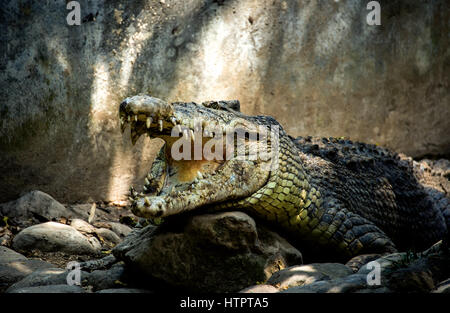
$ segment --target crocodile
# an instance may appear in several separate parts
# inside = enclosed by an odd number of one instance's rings
[[[388,253],[406,249],[423,249],[448,236],[449,222],[441,210],[437,207],[414,175],[411,164],[396,153],[376,145],[356,142],[343,138],[290,137],[274,118],[269,116],[250,116],[240,112],[240,101],[209,101],[199,104],[192,102],[169,102],[146,95],[137,95],[125,99],[119,106],[119,117],[122,134],[130,124],[130,134],[133,145],[143,133],[153,138],[162,138],[162,145],[145,180],[142,191],[130,188],[131,211],[136,215],[145,218],[163,218],[188,212],[210,212],[228,210],[240,210],[285,232],[290,236],[319,250],[349,258],[358,255],[368,253]],[[267,154],[250,153],[261,150]],[[200,151],[199,155],[193,155],[195,151]],[[241,140],[236,140],[238,132]]]

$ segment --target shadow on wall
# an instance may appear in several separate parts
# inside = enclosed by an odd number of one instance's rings
[[[40,189],[65,202],[100,200],[110,201],[125,199],[129,184],[140,185],[160,144],[143,137],[132,147],[129,138],[129,129],[122,137],[118,123],[118,105],[125,97],[140,93],[146,93],[170,101],[194,101],[240,99],[244,113],[273,115],[293,135],[349,136],[355,139],[381,144],[414,155],[450,153],[447,122],[449,118],[448,73],[448,7],[444,1],[418,1],[411,5],[406,1],[382,1],[382,26],[370,28],[365,22],[367,12],[364,1],[242,1],[238,0],[134,1],[80,1],[82,22],[81,26],[67,26],[65,1],[43,2],[10,0],[0,12],[2,52],[0,66],[0,114],[1,118],[0,159],[0,201],[10,200],[29,190]]]

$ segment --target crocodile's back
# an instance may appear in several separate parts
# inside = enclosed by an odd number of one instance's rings
[[[394,242],[398,248],[424,248],[443,238],[447,232],[446,222],[442,213],[433,202],[423,187],[417,180],[414,175],[411,162],[402,159],[396,154],[382,148],[372,145],[330,138],[297,137],[294,141],[299,150],[303,165],[310,176],[311,181],[323,191],[328,197],[344,204],[348,210],[357,214],[372,222],[384,231]]]

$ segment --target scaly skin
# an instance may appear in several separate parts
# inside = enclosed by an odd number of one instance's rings
[[[291,138],[272,117],[260,116],[247,116],[239,112],[239,103],[235,101],[206,102],[201,105],[193,103],[169,103],[147,96],[136,96],[125,99],[120,106],[121,127],[123,131],[128,119],[131,124],[131,135],[133,143],[144,133],[161,138],[166,142],[150,170],[143,192],[139,194],[132,189],[132,212],[141,217],[164,217],[193,210],[205,209],[210,211],[233,209],[238,209],[277,225],[302,241],[343,256],[350,257],[363,253],[392,252],[399,248],[424,248],[445,237],[447,233],[447,226],[441,211],[435,208],[423,188],[414,177],[411,165],[393,153],[375,146],[343,140],[319,138]],[[169,135],[173,125],[183,126],[188,130],[185,135],[190,145],[196,143],[202,135],[194,125],[196,119],[200,119],[207,135],[214,129],[216,135],[221,133],[216,127],[226,130],[240,128],[250,133],[255,132],[259,125],[279,127],[279,141],[268,140],[268,152],[278,156],[275,168],[273,161],[258,157],[253,160],[241,160],[233,155],[225,160],[213,161],[208,160],[174,161],[169,150],[174,146],[174,138]],[[243,144],[248,149],[252,147],[260,148],[264,142],[247,138]],[[208,144],[209,137],[200,141],[201,148]],[[195,134],[195,139],[188,134]]]

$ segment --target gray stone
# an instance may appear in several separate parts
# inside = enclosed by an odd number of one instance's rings
[[[398,266],[403,263],[406,258],[406,254],[407,253],[404,252],[400,253],[395,253],[384,256],[371,261],[361,266],[357,273],[366,275],[372,271],[374,269],[371,263],[371,262],[375,262],[379,264],[380,266],[380,271],[382,272],[386,272],[386,271]]]
[[[413,267],[407,268],[401,268],[390,274],[387,283],[386,282],[387,287],[395,292],[415,292],[422,293],[429,292],[435,288],[435,283],[434,283],[431,271],[417,268]]]
[[[95,260],[91,260],[80,263],[81,270],[82,269],[84,269],[90,272],[96,270],[103,270],[108,268],[112,265],[117,262],[116,257],[115,259],[114,255],[111,254],[103,258]]]
[[[84,233],[91,234],[95,233],[96,228],[92,225],[85,221],[81,219],[73,219],[70,224],[70,226],[71,226],[80,232]]]
[[[20,288],[9,291],[7,292],[10,293],[85,293],[85,292],[81,287],[74,285],[71,286],[67,285],[47,285],[43,286],[29,287]]]
[[[0,33],[1,58],[0,67],[1,128],[0,133],[0,201],[15,199],[21,190],[42,189],[64,203],[92,199],[111,200],[126,199],[129,185],[141,184],[158,149],[156,142],[142,136],[134,147],[120,135],[117,108],[124,97],[139,93],[148,93],[170,101],[203,101],[213,99],[240,99],[243,112],[273,115],[294,138],[299,135],[350,136],[355,140],[375,143],[416,156],[427,154],[449,155],[448,123],[450,116],[447,67],[448,59],[447,15],[441,11],[447,4],[446,0],[414,1],[405,5],[382,5],[382,28],[365,23],[368,11],[360,1],[335,1],[330,5],[321,5],[316,1],[240,1],[235,3],[210,0],[171,1],[170,7],[160,5],[157,1],[79,0],[83,17],[95,16],[95,20],[85,20],[81,26],[66,26],[68,12],[59,1],[49,1],[44,5],[39,1],[7,1],[0,27],[9,31]]]
[[[54,268],[50,268],[38,269],[12,285],[7,289],[7,292],[10,292],[14,290],[23,288],[43,286],[54,285],[68,285],[67,280],[68,276],[70,273],[67,269]],[[80,283],[83,285],[87,280],[89,273],[84,271],[80,271]]]
[[[355,292],[362,289],[367,289],[367,276],[360,274],[353,274],[348,276],[334,279],[330,280],[325,280],[317,281],[308,285],[292,287],[280,292],[284,293],[340,293]]]
[[[94,291],[103,289],[107,289],[118,288],[123,287],[127,278],[125,269],[123,265],[119,264],[118,265],[112,266],[111,269],[105,270],[96,270],[91,273],[87,274],[86,284],[92,286]]]
[[[95,228],[95,233],[103,239],[114,245],[120,243],[122,240],[116,233],[108,229],[104,228],[97,228],[96,230]]]
[[[450,278],[446,280],[441,282],[437,285],[436,289],[431,292],[436,293],[450,293]]]
[[[95,254],[99,253],[99,247],[94,245],[91,241],[75,229],[67,225],[53,222],[49,222],[32,226],[21,231],[13,240],[13,248],[19,251],[30,250],[36,249],[42,251],[53,252],[58,251],[75,254]]]
[[[215,291],[219,292],[238,291],[250,285],[264,281],[281,268],[302,262],[301,253],[286,241],[274,233],[262,228],[257,228],[253,219],[241,212],[227,212],[223,213],[200,215],[189,218],[179,229],[164,230],[164,228],[147,227],[138,232],[133,231],[124,241],[113,249],[114,255],[133,270],[151,277],[160,279],[172,285],[199,291]]]
[[[111,230],[117,234],[118,236],[122,238],[127,236],[132,230],[130,227],[121,223],[113,222],[109,222],[110,227],[111,225]]]
[[[29,274],[19,281],[12,285],[8,288],[8,292],[13,290],[27,287],[31,287],[49,285],[56,285],[67,284],[67,276],[68,272],[66,270],[54,267],[49,268],[45,268],[36,270]]]
[[[332,288],[332,283],[328,280],[324,280],[322,281],[317,281],[313,283],[307,285],[299,286],[294,287],[279,291],[282,293],[325,293]]]
[[[18,260],[13,260],[4,263],[0,263],[0,289],[5,288],[19,281],[33,272],[37,270],[51,268],[56,267],[52,264],[41,260],[27,259],[16,259]]]
[[[43,220],[50,221],[55,218],[64,217],[68,218],[76,215],[76,213],[68,209],[49,195],[43,192],[35,190],[27,193],[18,199],[6,203],[0,204],[0,212],[1,214],[10,218],[14,218],[19,221],[31,220],[35,223],[42,222]]]
[[[6,247],[0,246],[0,263],[5,263],[13,261],[24,260],[28,259],[23,255],[13,250]]]
[[[368,288],[357,290],[356,289],[355,293],[393,293],[393,291],[386,287],[380,287],[376,288]]]
[[[248,287],[240,291],[240,293],[277,293],[278,291],[278,289],[271,285],[265,284],[259,284],[261,285],[256,285]]]
[[[320,280],[328,280],[338,278],[345,277],[353,273],[349,267],[339,263],[314,263],[300,266],[294,266],[283,269],[275,273],[268,279],[267,284],[273,285],[281,290],[296,286],[300,286],[307,285]]]
[[[105,289],[97,291],[96,293],[152,293],[152,291],[144,289],[128,288],[118,288],[114,289]]]

